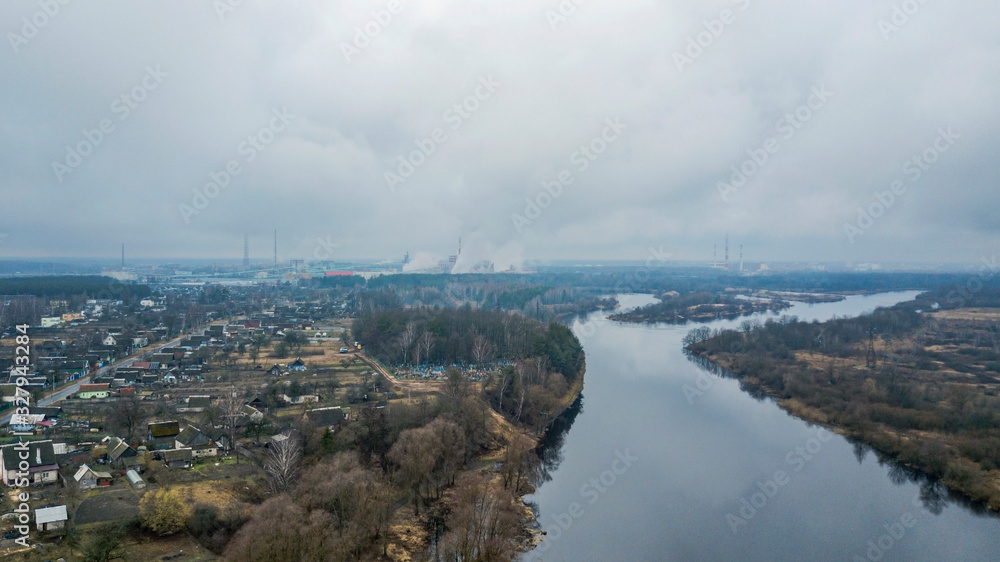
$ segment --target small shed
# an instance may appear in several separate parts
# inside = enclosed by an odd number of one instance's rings
[[[35,513],[37,530],[44,532],[51,531],[64,528],[68,519],[66,504],[59,506],[36,509]]]
[[[74,479],[81,489],[89,489],[111,485],[113,478],[111,474],[105,471],[98,471],[94,470],[84,463],[74,475]]]
[[[134,469],[131,469],[126,472],[126,477],[132,487],[136,489],[143,489],[147,486],[145,482]]]
[[[170,468],[191,468],[193,464],[193,452],[191,448],[183,448],[164,451],[163,454],[165,464]]]

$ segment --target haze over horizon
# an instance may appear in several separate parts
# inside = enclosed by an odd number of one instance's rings
[[[529,260],[570,259],[645,260],[653,247],[677,260],[708,260],[729,233],[731,261],[742,243],[747,261],[942,262],[976,264],[994,255],[1000,232],[996,155],[1000,152],[1000,44],[987,2],[874,2],[802,5],[746,0],[580,2],[365,2],[272,4],[258,1],[93,4],[13,1],[0,4],[0,66],[6,74],[0,104],[0,259],[115,255],[123,241],[130,256],[152,259],[241,257],[246,232],[254,260],[270,258],[276,229],[281,259],[423,256],[436,259],[454,253],[460,236],[464,264],[490,259],[499,270]],[[210,181],[220,184],[214,197],[204,192]]]

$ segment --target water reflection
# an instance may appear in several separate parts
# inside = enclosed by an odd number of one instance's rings
[[[552,424],[542,439],[536,451],[539,458],[536,486],[552,480],[553,474],[564,460],[563,447],[566,437],[578,415],[583,412],[583,394],[581,393],[571,406],[558,418]]]

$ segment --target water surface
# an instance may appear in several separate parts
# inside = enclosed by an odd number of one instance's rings
[[[537,503],[542,528],[549,533],[545,542],[525,559],[555,561],[626,560],[632,561],[693,560],[882,560],[889,561],[1000,560],[1000,520],[950,500],[940,485],[918,479],[889,463],[880,464],[874,453],[785,413],[773,401],[756,399],[740,389],[737,381],[715,376],[684,355],[681,338],[698,325],[637,325],[612,322],[597,312],[572,325],[587,353],[586,383],[581,405],[551,438],[555,443],[546,453],[549,477],[528,500]],[[917,291],[851,297],[836,303],[798,304],[780,313],[811,321],[858,314],[913,298]],[[620,295],[623,309],[654,301],[648,295]],[[712,328],[737,326],[743,319],[705,323]],[[764,320],[773,313],[750,316]]]

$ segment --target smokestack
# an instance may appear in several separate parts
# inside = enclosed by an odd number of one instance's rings
[[[740,247],[739,268],[739,272],[743,273],[744,269],[743,250],[743,246],[741,243]]]
[[[728,244],[728,232],[725,237],[725,269],[729,269],[730,265],[729,261]]]
[[[277,267],[277,232],[275,229],[274,234],[274,268],[276,271]]]
[[[121,256],[121,267],[123,271],[125,267],[125,245],[126,244],[122,243]]]
[[[250,263],[249,258],[249,241],[248,234],[245,233],[244,242],[244,251],[243,264],[244,268],[249,268]]]

